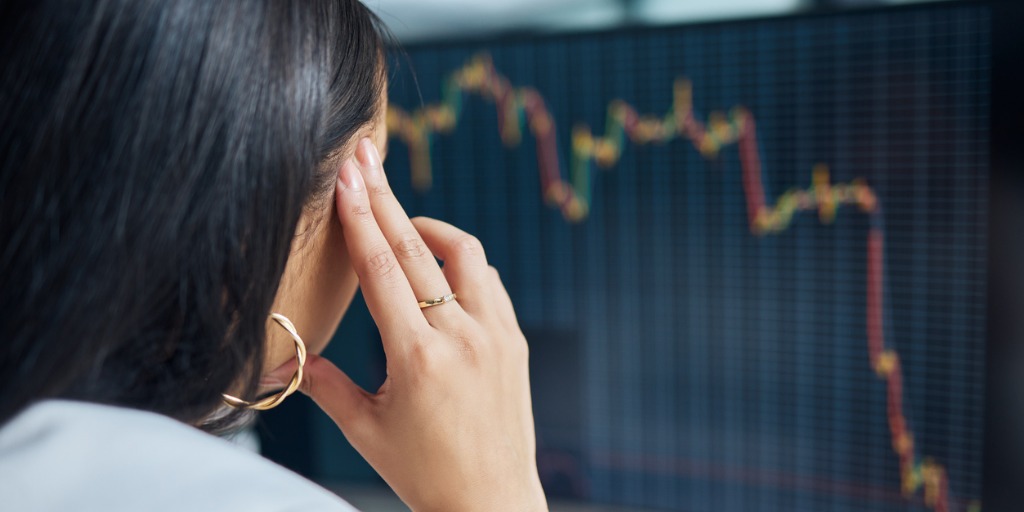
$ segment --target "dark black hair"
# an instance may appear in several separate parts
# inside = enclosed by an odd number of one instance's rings
[[[0,54],[3,58],[0,103],[0,425],[36,400],[58,397],[145,409],[199,425],[219,408],[222,392],[239,387],[251,398],[263,363],[266,323],[303,207],[333,191],[335,168],[324,162],[378,114],[384,81],[384,35],[378,19],[356,0],[211,2],[206,0],[38,0],[0,2]]]

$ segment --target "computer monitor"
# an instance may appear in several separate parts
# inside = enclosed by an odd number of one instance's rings
[[[1020,9],[1009,2],[943,3],[585,34],[464,41],[406,47],[390,80],[389,180],[410,214],[436,216],[479,236],[510,291],[530,346],[540,474],[550,497],[634,509],[702,511],[894,511],[975,512],[1001,509],[1008,482],[1020,475],[1017,400],[1012,384],[1022,310],[1006,311],[1020,301],[1018,236],[1019,170],[1020,103],[1017,99]]]

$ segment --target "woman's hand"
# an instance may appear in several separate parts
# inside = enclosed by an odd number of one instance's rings
[[[535,439],[528,373],[528,349],[507,293],[495,269],[489,267],[479,241],[450,225],[433,219],[409,219],[390,190],[375,146],[366,138],[359,143],[355,157],[341,167],[337,188],[337,208],[349,253],[369,309],[380,330],[387,359],[387,379],[375,395],[362,390],[328,360],[314,357],[307,362],[302,389],[336,422],[351,443],[412,509],[454,511],[547,510],[537,471]],[[420,310],[417,302],[457,292],[458,300]],[[444,269],[438,266],[435,256],[444,261]]]

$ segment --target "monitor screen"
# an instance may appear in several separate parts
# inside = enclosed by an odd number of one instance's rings
[[[987,8],[958,5],[561,37],[412,47],[391,80],[389,174],[409,212],[443,218],[478,236],[507,284],[530,344],[540,473],[549,495],[631,507],[699,511],[981,511],[985,372],[991,19]]]
[[[393,188],[410,214],[442,218],[478,236],[510,291],[529,347],[540,475],[551,502],[576,509],[750,512],[891,511],[968,512],[1013,510],[1013,482],[1024,470],[1023,397],[1024,281],[1024,207],[1020,143],[1020,9],[1011,2],[944,2],[931,4],[570,35],[519,36],[404,47],[391,74],[387,170]],[[312,431],[277,456],[324,483],[372,479],[373,473],[323,415],[296,401],[288,407],[307,407]],[[370,316],[357,301],[326,354],[368,390],[385,378],[383,354]]]

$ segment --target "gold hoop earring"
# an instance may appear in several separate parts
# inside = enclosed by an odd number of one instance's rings
[[[303,376],[303,369],[306,359],[306,348],[293,323],[286,316],[273,312],[270,316],[290,334],[295,344],[296,356],[298,367],[291,380],[286,388],[274,394],[255,401],[251,402],[226,394],[222,394],[223,400],[227,405],[237,408],[244,408],[256,410],[268,410],[277,406],[298,389]]]

